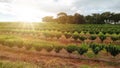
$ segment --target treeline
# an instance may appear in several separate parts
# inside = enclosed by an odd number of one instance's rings
[[[120,20],[120,13],[114,13],[108,12],[104,12],[100,14],[101,13],[94,13],[91,15],[89,15],[85,16],[78,13],[76,13],[73,15],[67,15],[67,13],[63,12],[61,12],[57,14],[57,18],[53,18],[53,16],[46,16],[42,18],[42,21],[45,22],[55,22],[65,24],[65,23],[74,24],[104,24],[108,23],[113,24],[119,24]]]

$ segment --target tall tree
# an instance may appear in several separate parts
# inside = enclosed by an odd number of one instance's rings
[[[67,16],[67,13],[63,12],[61,12],[57,14],[57,17],[60,17]]]
[[[74,23],[77,24],[83,24],[85,21],[84,16],[79,14],[80,13],[75,13],[74,16]]]
[[[67,19],[67,14],[63,12],[61,12],[57,14],[57,22],[60,23],[66,23]]]
[[[67,18],[66,23],[73,24],[74,24],[74,17],[72,15],[68,15]]]
[[[111,18],[114,22],[114,24],[117,24],[120,20],[120,13],[115,13],[117,14],[114,13]]]
[[[102,20],[101,14],[97,13],[94,13],[93,16],[93,23],[96,24],[104,24],[104,20]]]
[[[94,19],[93,16],[89,15],[85,16],[85,23],[88,24],[92,24],[94,20],[92,19]]]
[[[53,20],[53,16],[46,16],[42,18],[42,21],[45,22],[53,22],[54,18]]]
[[[104,12],[101,14],[102,20],[106,23],[110,23],[111,17],[112,17],[112,13],[110,12]]]

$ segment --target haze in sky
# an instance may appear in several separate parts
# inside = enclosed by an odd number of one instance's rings
[[[16,21],[33,22],[37,22],[41,21],[41,18],[45,16],[55,16],[57,13],[62,12],[66,12],[68,14],[72,14],[76,13],[76,12],[81,14],[86,15],[93,13],[100,13],[108,11],[119,13],[120,13],[120,0],[0,0],[0,21]]]

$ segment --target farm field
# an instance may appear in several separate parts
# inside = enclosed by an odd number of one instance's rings
[[[0,26],[0,68],[119,68],[120,66],[120,25],[104,24],[79,24],[67,24],[49,23],[24,23],[18,22],[20,23],[14,22],[15,23],[8,22],[2,23],[1,21]],[[4,67],[7,66],[9,67]]]

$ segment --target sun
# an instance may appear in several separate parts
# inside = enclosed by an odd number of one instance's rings
[[[37,15],[41,14],[37,12],[39,11],[31,8],[23,7],[19,8],[17,7],[14,11],[14,15],[16,16],[17,20],[22,21],[27,23],[37,21],[39,21],[39,19],[37,18],[41,17]]]
[[[34,8],[28,6],[14,5],[16,6],[12,7],[12,11],[11,9],[12,13],[12,16],[13,14],[16,18],[16,20],[28,23],[31,22],[40,22],[41,20],[39,19],[43,18],[41,17],[45,15],[45,11],[44,13],[42,10]]]
[[[40,22],[43,20],[40,20],[44,17],[48,15],[53,15],[53,13],[46,11],[42,8],[39,7],[37,2],[33,0],[29,2],[29,0],[16,0],[14,1],[13,1],[9,7],[10,7],[10,11],[9,11],[11,15],[12,15],[16,18],[13,18],[17,21],[29,23],[32,22]]]

